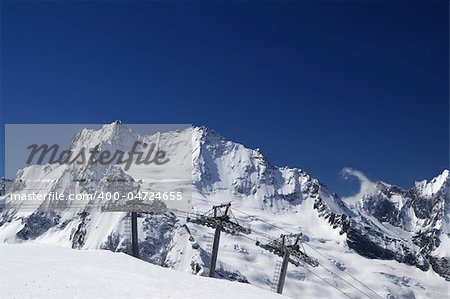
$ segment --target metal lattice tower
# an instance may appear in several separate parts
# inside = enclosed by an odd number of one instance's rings
[[[251,229],[243,226],[239,224],[230,209],[231,203],[216,206],[212,206],[214,207],[203,215],[197,215],[195,218],[187,217],[187,221],[193,223],[201,225],[215,229],[215,231],[212,249],[209,276],[214,277],[217,260],[220,237],[221,232],[233,235],[247,234],[251,234]]]
[[[112,204],[101,206],[101,212],[130,212],[131,240],[131,255],[134,257],[139,258],[139,252],[138,229],[138,217],[142,217],[142,214],[163,214],[168,211],[167,206],[163,202],[159,201],[153,201],[148,204],[145,204],[138,200],[129,200],[131,201],[120,202],[116,202]]]
[[[306,263],[307,264],[312,266],[316,268],[319,264],[317,260],[307,255],[304,251],[300,246],[300,238],[302,234],[294,234],[284,235],[282,234],[279,239],[272,240],[266,243],[256,242],[256,245],[270,252],[283,258],[279,275],[277,287],[277,293],[282,293],[287,272],[287,268],[289,263],[290,263],[298,267]]]

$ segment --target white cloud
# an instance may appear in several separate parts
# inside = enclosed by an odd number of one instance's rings
[[[344,197],[343,199],[346,203],[351,205],[356,203],[357,202],[363,197],[368,194],[372,194],[372,193],[376,192],[376,183],[375,183],[368,178],[367,177],[363,172],[347,167],[346,167],[341,172],[344,178],[347,179],[351,177],[353,177],[357,178],[360,184],[360,188],[358,193],[352,196]]]

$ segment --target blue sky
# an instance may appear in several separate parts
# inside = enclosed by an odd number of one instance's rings
[[[97,1],[1,1],[1,123],[104,123],[119,119],[126,123],[190,123],[213,128],[227,138],[261,150],[273,164],[303,168],[343,196],[358,189],[355,181],[345,181],[339,173],[345,166],[361,170],[374,180],[382,180],[408,188],[416,180],[437,176],[449,163],[448,1],[442,1],[371,1],[367,3],[344,2],[198,1]]]

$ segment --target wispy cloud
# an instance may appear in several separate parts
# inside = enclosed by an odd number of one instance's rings
[[[368,194],[374,193],[376,190],[376,183],[372,181],[361,171],[348,167],[345,167],[341,172],[342,176],[346,179],[353,177],[357,178],[360,184],[360,188],[357,194],[347,197],[343,198],[344,201],[349,204],[353,204],[360,200],[363,197]]]

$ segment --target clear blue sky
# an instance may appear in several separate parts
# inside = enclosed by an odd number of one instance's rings
[[[368,3],[312,1],[303,2],[209,1],[81,1],[1,1],[1,123],[104,123],[119,119],[127,123],[190,123],[213,128],[227,138],[261,150],[273,164],[303,168],[341,194],[347,194],[356,188],[356,183],[343,180],[339,174],[341,168],[350,167],[364,171],[371,178],[409,187],[416,180],[434,177],[449,165],[448,1],[372,1]]]

